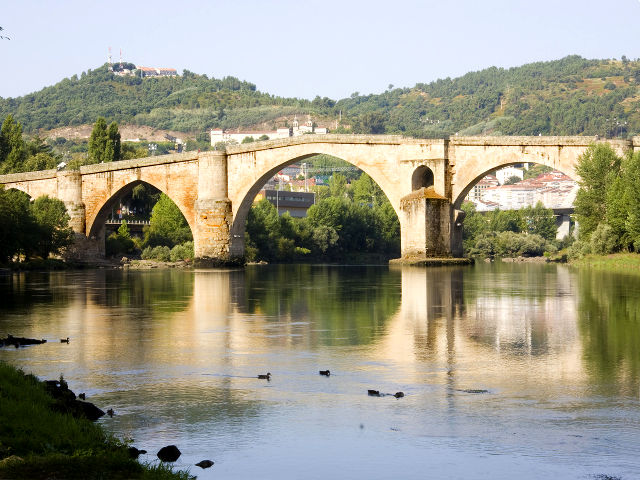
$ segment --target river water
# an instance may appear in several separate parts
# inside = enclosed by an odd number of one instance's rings
[[[204,479],[481,479],[602,478],[606,475],[627,479],[640,478],[640,276],[571,269],[565,265],[497,264],[455,268],[346,267],[302,265],[252,266],[242,270],[111,270],[15,274],[0,277],[0,334],[50,339],[49,343],[20,349],[0,348],[0,358],[48,380],[64,375],[71,388],[104,409],[113,408],[117,415],[99,420],[105,428],[151,452],[140,459],[154,461],[158,448],[175,443],[183,453],[177,464]],[[404,398],[368,396],[369,388],[392,394],[402,390]],[[216,461],[209,471],[192,466],[203,458]],[[326,368],[332,372],[330,378],[317,374]],[[270,371],[271,381],[255,378]]]

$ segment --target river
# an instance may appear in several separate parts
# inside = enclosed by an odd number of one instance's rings
[[[175,443],[183,453],[176,466],[188,468],[201,479],[508,479],[640,477],[640,276],[573,269],[564,265],[494,263],[465,267],[420,268],[302,265],[250,266],[243,270],[106,270],[15,274],[0,276],[0,334],[50,339],[48,343],[24,348],[0,348],[0,358],[46,380],[64,376],[75,393],[86,392],[88,400],[117,414],[99,421],[106,429],[151,452],[140,459],[152,461],[160,447]],[[402,390],[404,397],[367,395],[369,389],[391,394]],[[216,462],[206,471],[192,464],[206,458]],[[271,381],[256,378],[270,371]],[[317,374],[329,368],[330,377]]]

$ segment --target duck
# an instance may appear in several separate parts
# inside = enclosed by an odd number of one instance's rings
[[[374,390],[370,389],[368,391],[368,395],[371,396],[380,396],[380,392],[378,390]]]
[[[85,393],[81,393],[77,396],[82,400],[86,400],[86,396]]]
[[[260,374],[256,377],[259,379],[264,379],[269,381],[271,376],[271,374],[269,373],[265,374]]]
[[[400,398],[404,397],[404,393],[400,391],[401,392],[396,392],[394,395],[395,398]]]
[[[326,376],[330,376],[330,370],[320,370],[319,373],[321,375]]]
[[[69,341],[69,337],[65,338],[67,339],[60,339],[61,344],[62,343],[67,343],[68,345]]]
[[[111,408],[107,410],[107,414],[111,417],[113,417],[115,413],[113,409],[112,410]]]

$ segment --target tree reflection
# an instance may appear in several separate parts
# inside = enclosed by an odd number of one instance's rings
[[[581,269],[578,273],[579,282],[578,295],[579,325],[583,346],[583,356],[588,372],[596,377],[604,388],[611,388],[611,382],[624,394],[636,395],[639,387],[640,359],[640,276]]]
[[[311,342],[325,345],[336,345],[345,344],[354,345],[367,344],[383,332],[384,327],[392,315],[398,310],[401,298],[400,281],[400,272],[381,267],[354,266],[350,267],[311,265],[277,265],[273,266],[259,266],[245,269],[243,294],[245,298],[237,298],[239,312],[264,315],[267,321],[280,322],[284,320],[295,321],[309,321],[310,336],[318,336]]]

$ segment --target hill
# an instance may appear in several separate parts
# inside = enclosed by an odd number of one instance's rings
[[[311,114],[320,125],[334,127],[340,115],[342,120],[338,132],[401,134],[422,137],[440,137],[454,134],[559,135],[583,135],[626,136],[640,133],[640,61],[618,60],[588,60],[578,56],[570,56],[559,60],[534,63],[507,69],[492,67],[453,79],[447,78],[409,88],[398,88],[374,95],[354,95],[338,101],[317,97],[313,100],[277,97],[257,90],[254,84],[231,77],[216,79],[186,71],[181,76],[156,78],[120,77],[109,71],[106,65],[63,80],[55,85],[19,98],[0,99],[0,119],[11,112],[28,133],[92,124],[99,115],[122,124],[183,133],[206,143],[209,128],[273,128],[283,125],[295,115]]]

